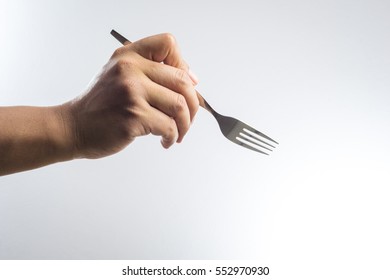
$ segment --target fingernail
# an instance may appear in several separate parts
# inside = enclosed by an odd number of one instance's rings
[[[192,69],[189,69],[188,72],[189,77],[190,77],[194,84],[195,85],[197,85],[199,81],[198,77],[190,70]]]

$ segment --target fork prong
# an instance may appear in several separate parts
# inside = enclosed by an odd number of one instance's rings
[[[243,141],[245,141],[250,142],[245,139],[241,137],[236,137],[233,141],[233,139],[230,140],[237,144],[241,146],[257,152],[260,153],[267,155],[269,155],[269,154],[263,151],[259,148],[255,148],[250,145],[248,145],[248,144]]]
[[[250,138],[251,141],[257,141],[254,143],[258,142],[262,143],[270,147],[275,148],[276,148],[275,146],[265,141],[258,135],[244,128],[240,134],[246,135],[245,136],[246,138]]]
[[[240,132],[239,135],[240,135],[239,137],[251,143],[257,147],[257,146],[265,149],[269,151],[273,151],[270,148],[265,146],[261,144],[262,142],[267,144],[269,144],[265,142],[257,139],[258,138],[255,138],[249,134],[244,132]],[[272,147],[271,144],[270,146]]]
[[[279,144],[279,143],[263,133],[262,133],[246,124],[245,125],[244,129],[245,129],[255,134],[264,138],[277,144]]]

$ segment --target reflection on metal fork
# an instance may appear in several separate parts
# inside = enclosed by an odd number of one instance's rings
[[[237,119],[228,116],[224,116],[216,112],[203,97],[198,91],[196,91],[199,101],[200,106],[208,111],[214,116],[218,123],[221,131],[224,136],[228,139],[237,144],[241,146],[260,153],[268,155],[272,150],[278,142],[241,121]],[[123,44],[130,43],[130,41],[114,30],[112,30],[111,33],[117,40]]]
[[[216,112],[202,96],[197,92],[200,103],[200,105],[208,111],[214,116],[218,123],[221,131],[224,136],[233,142],[244,147],[257,152],[268,155],[272,150],[272,148],[275,148],[274,144],[279,144],[276,141],[241,121],[237,119],[228,116],[224,116]]]

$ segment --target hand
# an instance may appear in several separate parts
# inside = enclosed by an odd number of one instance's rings
[[[69,126],[75,145],[75,157],[98,158],[113,154],[123,149],[137,137],[149,134],[161,136],[161,143],[164,148],[168,148],[176,142],[180,143],[187,132],[198,109],[199,103],[194,87],[197,82],[196,78],[189,70],[188,66],[182,58],[175,40],[171,34],[161,34],[140,40],[117,49],[92,84],[82,96],[62,105],[63,118]]]

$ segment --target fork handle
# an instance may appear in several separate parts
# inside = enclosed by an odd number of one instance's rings
[[[197,90],[195,90],[199,101],[199,105],[209,112],[213,115],[215,116],[219,115],[209,104]]]
[[[195,90],[199,101],[199,105],[202,107],[207,110],[204,98],[202,97],[200,93],[196,90]]]

